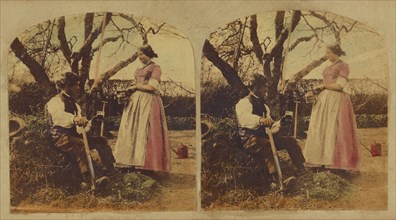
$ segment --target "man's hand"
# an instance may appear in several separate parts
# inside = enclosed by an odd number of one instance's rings
[[[268,127],[269,125],[270,127],[273,123],[273,122],[271,118],[267,118],[261,117],[259,121],[260,123],[261,124]]]
[[[85,117],[83,117],[77,116],[73,118],[74,125],[75,124],[79,126],[85,127],[87,125],[88,121],[89,120]]]

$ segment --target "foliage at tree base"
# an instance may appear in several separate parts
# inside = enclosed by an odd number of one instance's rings
[[[26,126],[19,137],[14,137],[10,138],[10,181],[11,205],[16,205],[40,189],[51,187],[64,187],[72,191],[77,187],[71,183],[78,182],[79,175],[73,171],[71,165],[56,149],[52,148],[48,138],[48,126],[46,120],[43,115],[15,115],[25,120]]]
[[[210,208],[215,205],[224,208],[230,205],[244,206],[248,209],[252,209],[261,208],[258,204],[254,205],[255,201],[262,200],[272,195],[276,191],[278,186],[272,188],[268,186],[268,180],[264,179],[260,172],[260,167],[257,161],[246,153],[241,147],[237,137],[237,123],[235,119],[229,118],[219,119],[207,116],[203,119],[210,121],[213,125],[210,132],[203,141],[202,148],[202,170],[201,177],[202,191],[201,195],[203,208]],[[327,172],[320,172],[316,173],[308,171],[304,174],[297,177],[297,182],[293,187],[289,188],[285,191],[285,197],[301,197],[308,200],[317,199],[325,201],[329,201],[338,199],[349,192],[351,184],[346,178]],[[282,171],[284,178],[292,176],[296,176],[295,168],[286,151],[278,151]],[[275,208],[274,204],[268,204],[268,209]],[[278,184],[275,180],[274,185]]]
[[[95,192],[89,193],[80,188],[81,178],[78,169],[67,159],[62,154],[52,147],[48,139],[48,126],[44,115],[32,115],[26,116],[12,114],[21,118],[25,121],[26,126],[19,137],[14,137],[10,139],[10,190],[11,206],[17,206],[27,204],[48,205],[54,207],[68,208],[66,207],[90,208],[99,206],[103,207],[107,206],[112,207],[124,207],[137,202],[143,202],[149,200],[161,192],[161,187],[157,181],[149,177],[139,173],[117,174],[111,177],[109,185]],[[102,166],[98,159],[97,153],[95,151],[93,155],[95,171],[95,175],[99,177],[103,175]]]

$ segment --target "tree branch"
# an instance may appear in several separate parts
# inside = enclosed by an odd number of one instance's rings
[[[133,62],[137,59],[137,55],[135,54],[134,53],[131,57],[124,61],[122,61],[117,64],[111,69],[105,72],[102,76],[100,81],[103,82],[107,80],[114,75],[119,71],[124,68],[128,66],[129,64]]]
[[[204,44],[203,50],[204,56],[216,66],[221,72],[230,86],[234,88],[236,92],[241,93],[247,93],[247,89],[246,87],[241,80],[238,75],[238,72],[230,65],[225,61],[220,58],[218,53],[213,46],[207,39]]]
[[[341,44],[341,42],[340,31],[337,31],[334,26],[335,22],[334,21],[330,21],[323,15],[321,15],[313,11],[310,11],[311,15],[321,20],[330,28],[333,33],[335,37],[336,41],[337,44]]]
[[[65,17],[63,16],[58,19],[58,38],[60,42],[60,48],[65,58],[69,64],[70,66],[71,64],[71,54],[72,54],[67,42],[66,38],[65,29]]]
[[[256,15],[252,15],[251,17],[250,24],[250,39],[253,45],[253,48],[252,48],[260,64],[263,64],[263,59],[264,53],[262,48],[261,47],[258,36],[257,31],[257,26],[258,28],[257,21],[257,17]]]
[[[277,11],[275,19],[275,35],[276,39],[278,39],[284,28],[283,22],[284,24],[285,11]]]
[[[238,41],[236,50],[235,55],[233,62],[233,67],[234,69],[238,69],[238,62],[240,58],[241,54],[241,48],[243,41],[244,32],[246,27],[247,20],[247,16],[243,25],[242,24],[239,31],[240,33],[240,37]]]
[[[307,75],[314,69],[319,66],[328,59],[324,56],[318,60],[314,60],[304,68],[293,75],[293,77],[292,78],[294,82],[298,81]]]
[[[74,53],[73,56],[74,60],[72,62],[72,67],[74,66],[73,63],[78,63],[82,57],[83,54],[86,54],[90,52],[90,48],[92,47],[92,44],[97,38],[102,31],[103,22],[107,23],[105,24],[107,25],[111,19],[112,13],[105,13],[105,18],[99,26],[86,38],[84,43],[78,52]]]
[[[11,45],[11,49],[15,54],[29,69],[34,78],[41,88],[45,93],[46,97],[50,97],[57,93],[54,85],[49,79],[47,75],[46,71],[43,66],[41,66],[38,62],[28,55],[27,51],[23,44],[20,42],[18,38],[15,38]]]
[[[80,91],[84,93],[84,88],[86,80],[89,78],[89,73],[92,59],[93,59],[92,54],[90,53],[92,48],[90,44],[87,49],[85,54],[81,54],[82,58],[81,63],[80,75],[82,83],[81,83],[80,87]],[[89,36],[92,31],[93,27],[94,15],[94,13],[88,13],[85,15],[84,24],[84,39],[86,40]]]
[[[295,41],[289,48],[289,52],[296,48],[298,45],[299,44],[303,42],[309,42],[312,38],[316,37],[316,34],[312,34],[311,36],[303,37],[300,38]]]
[[[148,42],[147,33],[144,29],[143,27],[143,30],[141,26],[138,22],[137,23],[133,17],[126,15],[122,13],[118,14],[123,18],[131,22],[134,27],[138,30],[139,30],[139,34],[140,34],[143,41],[143,44],[147,44]]]

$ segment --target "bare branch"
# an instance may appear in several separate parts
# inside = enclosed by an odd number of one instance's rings
[[[236,92],[244,93],[248,92],[246,87],[242,82],[238,75],[237,71],[234,69],[226,62],[220,58],[218,53],[213,46],[207,39],[204,44],[203,52],[205,57],[215,65],[221,72],[227,81],[229,85],[230,85],[234,88]]]
[[[387,88],[383,86],[378,83],[375,82],[365,75],[364,76],[365,78],[372,83],[385,90],[385,91],[389,91],[388,90]]]
[[[258,36],[257,31],[257,26],[258,28],[257,21],[257,17],[256,15],[252,15],[251,17],[250,24],[250,39],[253,45],[253,50],[257,58],[262,65],[263,63],[263,57],[264,53],[262,48],[261,47]]]
[[[75,52],[75,56],[72,57],[74,58],[73,62],[78,62],[81,58],[82,54],[85,54],[90,51],[91,50],[89,50],[93,43],[102,31],[103,22],[105,22],[107,25],[111,19],[112,13],[105,13],[105,17],[106,16],[104,20],[87,38],[82,46],[76,54]],[[73,67],[73,64],[72,65]]]
[[[289,48],[289,52],[296,48],[298,45],[299,44],[303,42],[308,42],[313,38],[317,36],[317,34],[315,33],[310,36],[298,38]]]
[[[157,34],[160,30],[165,24],[166,23],[163,23],[157,27],[157,30],[153,29],[155,28],[150,27],[147,31],[146,33],[147,33],[151,32],[153,35]]]
[[[65,17],[63,16],[58,19],[58,38],[60,42],[60,48],[65,58],[70,65],[71,65],[71,54],[72,54],[67,42],[66,38],[65,29]]]
[[[107,80],[114,75],[119,71],[124,68],[128,66],[129,64],[133,62],[137,59],[137,55],[135,54],[131,56],[131,57],[124,61],[122,61],[117,64],[111,69],[107,71],[103,74],[101,78],[101,82],[103,82]]]
[[[46,95],[46,97],[50,97],[54,94],[56,93],[55,87],[54,86],[49,79],[47,75],[47,73],[43,66],[42,66],[35,60],[27,54],[27,51],[23,44],[20,42],[18,38],[15,38],[11,45],[11,49],[15,54],[29,69],[34,78]]]
[[[139,34],[140,34],[143,41],[143,44],[147,44],[148,42],[147,33],[144,29],[144,28],[140,23],[136,22],[134,18],[131,16],[126,15],[122,13],[118,14],[123,18],[131,22],[134,27],[138,30],[139,30]]]
[[[110,42],[115,42],[119,40],[120,38],[123,39],[123,35],[117,35],[119,36],[111,37],[107,38],[103,40],[103,45],[104,45]],[[93,48],[92,52],[95,53],[99,50],[99,46],[98,46],[94,48]]]
[[[314,69],[319,66],[328,59],[324,56],[318,60],[314,60],[304,68],[296,73],[292,76],[292,81],[296,82],[297,81],[301,79],[307,75]]]
[[[330,28],[334,35],[336,40],[336,43],[339,44],[341,43],[340,31],[337,31],[334,24],[336,24],[334,20],[333,21],[329,21],[324,15],[321,15],[313,11],[310,11],[311,15],[321,20]]]
[[[278,39],[284,28],[284,23],[285,11],[277,11],[275,19],[275,35],[276,39]]]
[[[168,79],[167,81],[171,82],[172,84],[178,87],[184,91],[191,95],[195,95],[195,92],[193,92],[188,89],[187,89],[179,83],[176,82],[169,78]]]
[[[240,32],[241,32],[239,41],[238,42],[235,52],[235,55],[233,63],[233,67],[234,69],[238,69],[238,62],[240,58],[241,53],[241,49],[243,38],[244,33],[246,26],[247,21],[247,17],[246,16],[245,21],[243,26],[241,25],[239,33]]]

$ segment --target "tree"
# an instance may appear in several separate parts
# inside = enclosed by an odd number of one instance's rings
[[[357,22],[339,22],[336,17],[329,15],[325,13],[293,11],[278,11],[274,16],[273,31],[268,33],[258,32],[258,20],[256,15],[237,20],[228,24],[223,28],[211,34],[210,39],[205,41],[203,51],[204,57],[217,67],[230,86],[238,93],[245,94],[247,90],[242,81],[247,75],[251,74],[251,69],[259,69],[247,64],[252,62],[259,66],[263,74],[268,79],[269,90],[268,99],[270,103],[277,111],[280,116],[286,108],[290,108],[290,103],[288,103],[289,92],[293,85],[326,60],[324,56],[313,61],[294,74],[292,78],[287,82],[282,76],[284,65],[284,61],[289,53],[305,42],[315,41],[314,47],[320,48],[324,34],[331,32],[334,36],[335,42],[341,45],[341,32],[349,33]],[[298,26],[309,27],[306,36],[302,36],[290,42],[292,33],[295,32]],[[246,32],[250,36],[244,36]]]
[[[11,45],[11,50],[16,56],[27,68],[41,88],[44,94],[46,100],[56,94],[55,84],[52,79],[54,73],[68,69],[80,75],[81,79],[80,90],[84,94],[79,102],[82,106],[84,111],[88,111],[86,103],[92,101],[85,90],[88,85],[89,75],[92,65],[92,61],[95,56],[100,57],[100,51],[108,44],[118,44],[118,48],[114,51],[113,55],[117,54],[121,48],[128,46],[138,47],[149,42],[150,36],[158,34],[162,31],[168,33],[178,34],[171,28],[164,23],[144,22],[142,18],[138,18],[130,15],[105,12],[107,13],[86,13],[84,17],[80,17],[74,18],[78,21],[83,21],[83,37],[73,32],[67,34],[67,19],[63,16],[52,21],[49,20],[27,30],[19,36],[14,39]],[[100,85],[118,72],[136,60],[137,56],[133,55],[117,63],[111,68],[96,74],[95,82],[90,88],[96,90]],[[70,18],[69,23],[70,27],[75,27],[77,22],[71,20]],[[140,41],[133,38],[140,35]],[[99,62],[96,62],[96,69],[98,69]],[[107,37],[103,37],[105,32]]]

